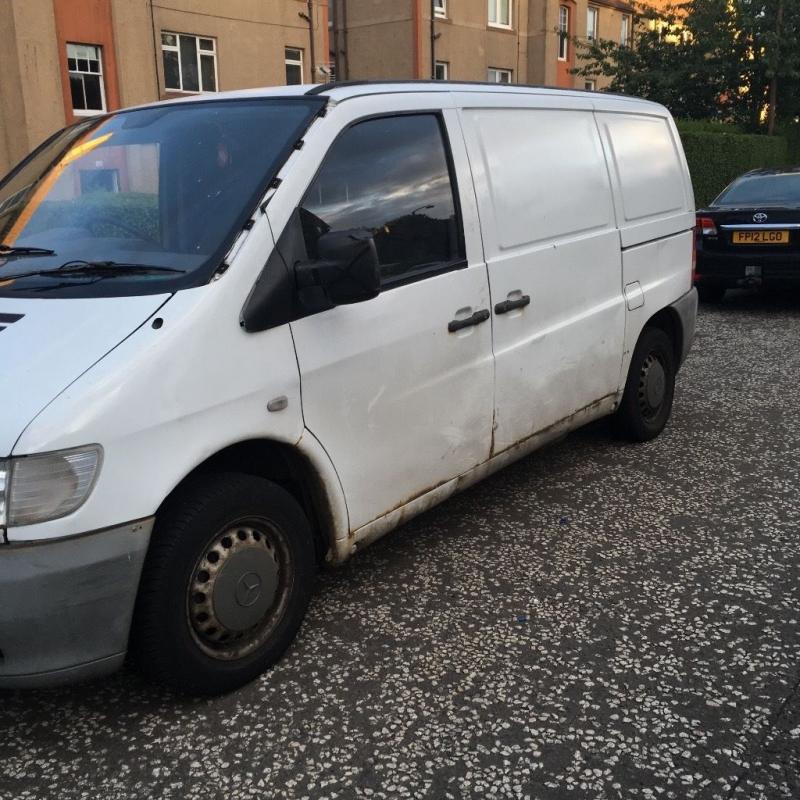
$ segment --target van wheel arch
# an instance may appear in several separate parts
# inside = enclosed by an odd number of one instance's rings
[[[316,557],[319,564],[324,562],[332,548],[334,531],[332,513],[322,479],[315,468],[306,457],[291,445],[267,439],[252,439],[233,444],[213,454],[187,474],[162,502],[156,516],[173,495],[199,476],[217,473],[239,473],[267,479],[289,492],[302,508],[312,528]]]
[[[672,344],[676,368],[680,367],[682,358],[684,342],[684,335],[683,326],[680,317],[676,311],[671,307],[667,307],[662,309],[651,317],[645,324],[640,334],[640,339],[644,335],[648,328],[656,328],[662,330],[669,338]]]

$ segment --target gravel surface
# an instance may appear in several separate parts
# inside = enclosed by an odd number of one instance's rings
[[[240,692],[214,701],[177,699],[126,672],[90,685],[57,690],[0,694],[0,798],[347,798],[351,797],[710,798],[797,798],[800,794],[800,512],[797,495],[800,478],[800,298],[739,295],[717,308],[702,308],[695,348],[680,376],[673,421],[660,439],[643,446],[620,445],[600,422],[507,469],[395,532],[340,569],[326,571],[299,639],[276,669]]]

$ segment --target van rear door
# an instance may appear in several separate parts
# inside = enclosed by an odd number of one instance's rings
[[[619,236],[616,227],[608,172],[590,101],[576,98],[557,98],[536,97],[509,94],[464,93],[456,95],[474,177],[494,311],[494,350],[496,358],[496,384],[494,454],[585,409],[590,415],[593,404],[604,399],[609,405],[619,389],[624,327]]]
[[[627,304],[625,342],[622,374],[626,376],[631,356],[644,326],[654,314],[677,300],[691,289],[695,218],[692,185],[677,130],[665,109],[642,103],[640,113],[631,102],[609,98],[602,104],[612,110],[616,104],[620,110],[598,112],[596,116],[608,158],[622,250],[622,282]]]

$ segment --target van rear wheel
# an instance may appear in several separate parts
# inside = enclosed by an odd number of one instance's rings
[[[654,438],[662,432],[670,416],[673,402],[676,371],[673,344],[669,336],[660,328],[648,327],[642,333],[633,354],[622,400],[614,418],[614,427],[619,437],[632,441],[643,442]]]
[[[142,576],[131,639],[131,653],[140,670],[149,678],[186,694],[214,695],[236,689],[261,674],[283,654],[294,638],[307,609],[313,586],[315,558],[311,528],[300,506],[288,492],[272,482],[247,474],[203,475],[176,493],[159,513]]]

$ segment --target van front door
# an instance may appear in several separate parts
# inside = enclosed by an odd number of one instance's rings
[[[619,389],[625,325],[625,307],[621,283],[621,253],[604,153],[589,101],[560,97],[566,108],[552,109],[553,98],[466,94],[456,96],[463,104],[462,118],[469,156],[473,170],[492,296],[496,377],[495,455],[532,435],[573,417],[581,423],[610,410]]]
[[[374,117],[375,99],[371,101],[369,119],[358,120],[358,99],[331,110],[325,124],[337,122],[343,130],[334,141],[299,207],[305,245],[311,259],[319,236],[330,231],[366,229],[374,235],[382,273],[382,294],[365,302],[333,308],[291,323],[300,370],[305,425],[325,447],[338,473],[346,498],[351,530],[355,530],[486,460],[489,456],[493,405],[493,366],[488,279],[482,257],[472,187],[459,194],[454,163],[469,171],[460,135],[451,153],[445,119],[455,112],[438,110]],[[403,100],[413,106],[413,96]]]

